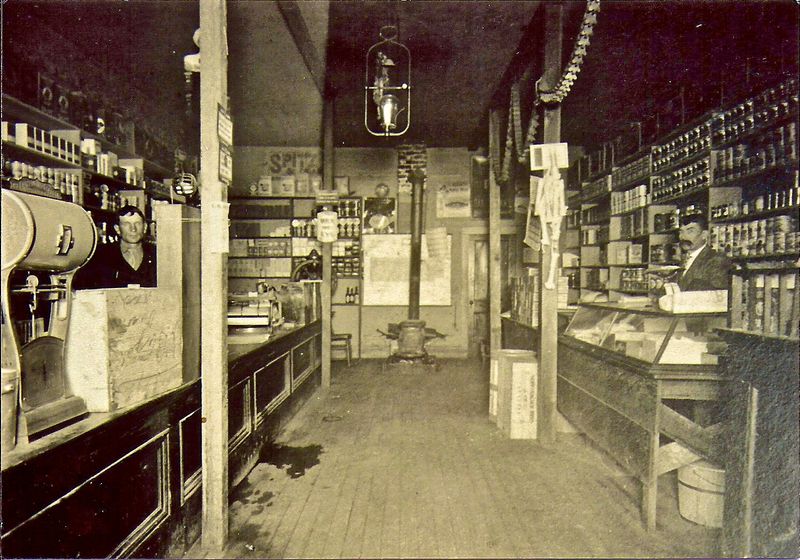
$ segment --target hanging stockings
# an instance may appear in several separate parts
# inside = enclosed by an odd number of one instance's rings
[[[539,186],[536,197],[535,213],[540,219],[542,248],[549,245],[551,256],[549,270],[545,271],[546,277],[543,288],[550,290],[555,289],[555,276],[558,269],[560,229],[563,218],[566,214],[567,210],[564,193],[564,183],[557,164],[555,151],[550,151],[550,158],[549,165]]]

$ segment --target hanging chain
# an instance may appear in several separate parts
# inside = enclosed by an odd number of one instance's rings
[[[567,97],[573,84],[576,80],[588,48],[594,27],[597,22],[597,15],[600,10],[600,0],[588,0],[581,27],[573,49],[570,61],[562,73],[553,91],[540,91],[539,86],[539,81],[537,81],[536,92],[537,99],[542,103],[549,104],[559,104]]]
[[[490,160],[491,166],[496,182],[500,183],[501,174],[502,160],[500,149],[500,131],[499,116],[497,111],[490,111],[489,119],[490,147]]]
[[[517,158],[521,156],[524,149],[522,134],[523,134],[522,126],[520,102],[520,91],[519,82],[516,82],[512,85],[510,94],[511,100],[510,115],[511,113],[510,123],[513,123],[514,129],[514,141],[516,146]]]
[[[512,87],[511,92],[512,106],[511,110],[513,115],[514,132],[514,136],[516,147],[516,154],[518,162],[523,165],[526,163],[528,157],[530,144],[534,143],[538,124],[538,107],[540,104],[538,99],[534,100],[526,135],[524,143],[522,137],[522,125],[519,88],[519,83],[515,83]]]
[[[490,113],[489,126],[492,139],[490,154],[490,162],[496,181],[500,184],[508,183],[510,176],[512,158],[516,157],[520,164],[525,164],[528,156],[530,144],[534,142],[539,123],[538,108],[541,104],[560,104],[568,94],[579,73],[597,21],[597,14],[600,10],[600,0],[588,0],[581,27],[573,49],[570,61],[562,73],[554,89],[546,92],[540,89],[541,78],[536,82],[534,101],[524,143],[522,139],[522,125],[520,101],[519,82],[511,85],[506,142],[501,152],[500,145],[500,128],[499,117],[496,112]]]

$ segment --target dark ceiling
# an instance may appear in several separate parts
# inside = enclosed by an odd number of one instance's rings
[[[486,145],[486,112],[492,104],[507,110],[509,80],[518,78],[526,66],[535,66],[526,91],[540,74],[536,53],[541,51],[542,19],[538,1],[451,0],[296,2],[306,22],[310,39],[326,64],[326,79],[336,93],[335,141],[338,146],[392,146],[401,142],[422,142],[433,147]],[[562,110],[562,140],[590,147],[609,137],[610,131],[622,123],[641,120],[658,110],[658,100],[674,96],[682,85],[702,85],[708,97],[719,96],[718,81],[741,85],[756,74],[797,68],[799,5],[792,0],[750,1],[697,0],[631,1],[604,1],[582,71]],[[43,22],[81,46],[89,60],[99,59],[128,78],[128,83],[115,84],[116,92],[137,89],[179,114],[182,110],[182,56],[196,51],[190,37],[198,24],[197,0],[69,1],[9,0],[3,3],[4,40],[23,40]],[[237,0],[229,2],[229,85],[237,145],[320,145],[322,104],[274,1]],[[410,132],[396,140],[372,137],[364,130],[363,81],[365,52],[377,39],[381,25],[395,24],[412,55],[413,115]],[[563,1],[565,29],[563,57],[568,58],[585,2]],[[529,110],[531,95],[523,96],[523,117]]]
[[[510,80],[517,80],[526,66],[535,68],[527,84],[528,98],[523,97],[523,117],[530,108],[532,83],[541,75],[542,10],[537,10],[539,2],[456,1],[412,1],[398,2],[339,1],[331,3],[327,76],[336,93],[336,145],[359,146],[393,145],[400,142],[423,142],[430,146],[485,146],[487,141],[486,111],[492,103],[507,111]],[[675,97],[681,86],[700,91],[711,105],[719,101],[719,82],[739,84],[757,74],[797,68],[799,6],[791,0],[772,1],[672,0],[656,1],[602,0],[598,21],[579,79],[562,107],[562,139],[572,144],[593,146],[610,137],[611,131],[630,121],[643,121],[658,111],[658,101]],[[413,116],[410,130],[401,140],[370,137],[363,127],[363,95],[364,55],[371,44],[377,42],[380,26],[397,21],[400,37],[412,54]],[[563,57],[568,60],[586,2],[581,1],[566,1],[562,3],[564,28]]]
[[[431,146],[465,146],[472,141],[483,114],[539,4],[532,1],[415,1],[397,2],[375,1],[339,1],[331,3],[327,62],[328,82],[335,92],[335,145],[356,146],[390,146],[400,142],[423,142]],[[365,55],[370,46],[380,40],[379,31],[383,25],[396,25],[399,39],[411,51],[412,115],[410,130],[401,139],[373,137],[364,128],[364,95]]]

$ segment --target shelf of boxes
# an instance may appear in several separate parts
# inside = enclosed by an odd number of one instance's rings
[[[249,290],[255,288],[254,282],[242,282],[250,278],[262,280],[288,278],[295,267],[304,261],[313,249],[322,254],[322,243],[316,239],[317,229],[316,213],[320,209],[315,198],[304,196],[281,197],[256,195],[233,197],[231,203],[229,278],[239,281],[234,283],[233,290]],[[362,203],[359,197],[347,197],[339,200],[333,207],[339,215],[339,239],[333,243],[331,263],[333,274],[340,279],[359,279],[361,275],[361,247],[360,243]],[[264,264],[267,259],[284,261],[269,267]],[[233,259],[253,260],[250,266]]]

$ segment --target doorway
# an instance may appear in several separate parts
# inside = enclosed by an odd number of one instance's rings
[[[484,234],[467,236],[467,266],[467,298],[468,304],[466,317],[468,322],[468,356],[472,358],[487,356],[489,341],[489,244],[488,235]]]

